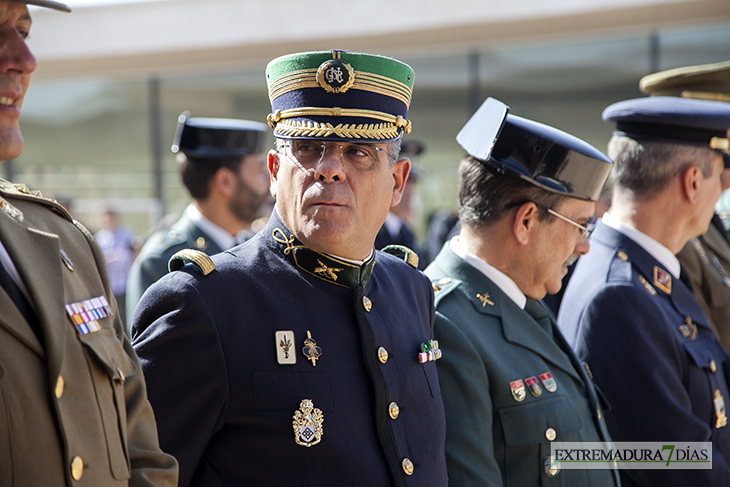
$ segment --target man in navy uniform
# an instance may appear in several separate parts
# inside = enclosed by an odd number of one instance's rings
[[[215,484],[285,486],[446,486],[444,415],[435,362],[441,354],[433,339],[433,293],[430,282],[416,270],[417,257],[404,247],[395,248],[396,256],[374,250],[374,239],[389,209],[399,201],[411,166],[407,159],[398,159],[399,138],[412,127],[407,117],[413,83],[413,70],[395,59],[335,50],[287,55],[269,62],[266,73],[273,113],[267,117],[278,141],[268,157],[272,194],[278,201],[266,227],[248,242],[209,259],[193,250],[172,259],[173,270],[185,259],[196,262],[166,276],[148,289],[138,306],[132,331],[135,347],[142,361],[163,447],[177,457],[181,466],[181,487]]]
[[[706,233],[689,241],[677,256],[692,285],[693,293],[703,307],[721,342],[726,349],[730,351],[730,235],[725,228],[719,214],[715,213]],[[720,101],[730,104],[730,61],[710,64],[681,67],[651,74],[641,79],[639,84],[642,91],[655,96],[669,96]],[[721,178],[723,191],[730,188],[730,154],[725,154],[725,168]]]
[[[85,487],[172,487],[178,484],[176,459],[162,452],[158,445],[155,423],[139,361],[123,331],[102,252],[92,235],[55,200],[48,199],[24,186],[0,179],[0,486]],[[68,6],[54,1],[30,1],[0,1],[0,83],[4,86],[0,114],[0,160],[19,157],[25,145],[18,124],[22,103],[36,62],[25,41],[32,26],[26,3],[69,12]]]
[[[437,363],[446,411],[447,429],[446,449],[449,486],[524,486],[529,485],[618,486],[618,474],[610,470],[562,470],[551,453],[551,441],[609,441],[603,413],[605,408],[589,376],[556,327],[555,318],[541,300],[547,293],[556,293],[571,261],[589,251],[588,237],[591,229],[594,207],[613,165],[605,155],[585,142],[549,126],[508,114],[508,107],[490,97],[464,127],[456,138],[468,154],[460,163],[460,232],[443,249],[426,270],[436,289],[436,337],[445,357]]]
[[[723,149],[728,149],[727,131],[730,126],[730,106],[724,103],[671,97],[656,97],[623,101],[609,106],[603,113],[604,120],[616,123],[616,129],[609,143],[608,154],[615,161],[613,203],[592,236],[592,252],[581,258],[567,288],[559,316],[560,328],[581,359],[590,362],[595,380],[613,406],[606,419],[613,441],[671,442],[676,441],[712,442],[712,470],[621,470],[622,485],[718,485],[730,485],[730,429],[727,425],[726,401],[730,399],[727,377],[729,370],[728,356],[714,334],[707,317],[687,284],[676,255],[689,240],[706,232],[721,192],[720,176],[723,169]]]
[[[189,117],[189,112],[183,112],[178,119],[178,124],[171,151],[177,154],[178,171],[183,183],[193,200],[180,217],[171,227],[153,234],[146,242],[134,262],[127,281],[126,302],[127,316],[131,318],[137,303],[146,289],[168,272],[168,260],[181,249],[198,249],[210,255],[221,252],[243,242],[252,235],[251,226],[268,194],[269,182],[263,151],[269,127],[257,122],[234,119]]]

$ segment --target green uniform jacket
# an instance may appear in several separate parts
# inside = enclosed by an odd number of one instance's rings
[[[481,272],[452,252],[448,242],[425,272],[433,281],[436,292],[436,314],[435,335],[444,356],[436,362],[445,406],[447,431],[446,444],[447,466],[450,487],[467,486],[615,486],[619,484],[617,472],[609,470],[551,470],[551,438],[557,441],[605,441],[609,440],[597,391],[582,365],[567,345],[551,316],[554,339],[529,315],[521,309]],[[537,398],[526,386],[526,379],[537,379],[539,391]],[[522,400],[516,400],[511,383],[522,380]],[[556,389],[550,393],[551,383],[540,380],[540,374],[551,373]]]
[[[682,266],[683,272],[686,272],[690,279],[693,293],[702,306],[710,321],[720,341],[726,350],[730,350],[730,288],[723,281],[722,272],[730,273],[730,246],[718,229],[714,225],[710,225],[707,232],[697,239],[702,247],[705,255],[704,259],[690,240],[677,256]],[[712,262],[716,258],[718,262]]]
[[[224,251],[209,236],[197,227],[184,210],[181,218],[167,229],[155,233],[147,240],[133,264],[127,281],[126,298],[126,308],[129,328],[131,326],[134,310],[142,295],[148,287],[168,273],[168,261],[177,252],[184,249],[195,249],[205,251],[209,256]]]
[[[4,289],[0,287],[0,440],[0,486],[68,486],[174,486],[177,482],[177,465],[174,458],[160,451],[152,409],[147,399],[144,379],[138,358],[124,334],[110,287],[102,253],[92,236],[57,203],[32,195],[23,188],[19,191],[9,182],[0,179],[0,238],[20,275],[39,319],[43,342],[38,338]],[[107,299],[112,316],[96,319],[92,325],[98,331],[82,334],[73,323],[66,306],[99,297]],[[88,316],[81,321],[90,322]]]

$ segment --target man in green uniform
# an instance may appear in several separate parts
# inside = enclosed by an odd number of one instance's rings
[[[460,164],[460,233],[443,246],[442,250],[426,271],[436,288],[436,336],[444,356],[437,364],[447,423],[446,451],[449,486],[526,486],[531,485],[618,486],[618,473],[610,470],[562,470],[551,453],[551,441],[608,441],[603,402],[588,373],[564,340],[551,313],[541,301],[545,294],[558,292],[568,266],[578,255],[588,253],[594,208],[613,163],[594,147],[559,130],[509,114],[506,105],[489,98],[456,137],[469,155]]]
[[[177,485],[177,461],[159,449],[154,419],[139,361],[124,333],[100,249],[89,232],[72,218],[59,203],[4,180],[0,180],[0,353],[0,485],[57,487],[172,486]],[[25,42],[32,22],[25,3],[66,11],[66,5],[49,1],[0,1],[0,82],[3,88],[0,97],[0,159],[16,158],[23,150],[23,139],[18,125],[21,103],[37,63]]]
[[[135,307],[146,289],[168,272],[168,260],[181,249],[196,249],[212,255],[228,249],[248,239],[253,233],[251,228],[261,206],[268,196],[269,178],[263,151],[268,127],[261,123],[244,120],[216,118],[189,118],[189,112],[185,112],[179,116],[172,152],[177,153],[178,170],[183,183],[193,199],[180,218],[169,228],[152,235],[144,245],[133,265],[127,282],[126,307],[130,323]]]

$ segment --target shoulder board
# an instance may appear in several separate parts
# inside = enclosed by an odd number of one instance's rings
[[[168,265],[169,271],[172,272],[176,271],[183,267],[187,263],[192,263],[205,277],[215,269],[215,265],[208,255],[201,251],[190,249],[183,249],[174,254],[170,259]]]
[[[446,295],[461,284],[462,282],[461,280],[455,279],[448,277],[444,277],[432,280],[432,286],[437,297]]]
[[[73,223],[73,219],[65,208],[55,200],[44,197],[40,191],[32,191],[24,184],[13,184],[7,181],[1,180],[0,189],[9,196],[27,200],[31,200],[44,205],[62,217]]]
[[[399,245],[389,245],[380,250],[381,251],[395,256],[403,260],[408,264],[415,269],[418,269],[419,258],[417,254],[412,250],[405,246]]]

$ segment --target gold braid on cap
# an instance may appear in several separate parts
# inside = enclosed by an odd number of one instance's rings
[[[268,125],[276,134],[294,137],[302,136],[309,137],[327,137],[334,134],[340,137],[353,138],[391,139],[398,136],[398,130],[402,128],[405,134],[410,134],[412,129],[411,121],[404,118],[400,115],[393,115],[377,111],[361,109],[350,109],[337,107],[327,108],[302,107],[283,111],[278,110],[267,116]],[[338,117],[342,116],[370,118],[387,122],[378,124],[339,124],[335,126],[329,123],[321,123],[310,121],[293,121],[285,119],[312,116],[325,116]]]

